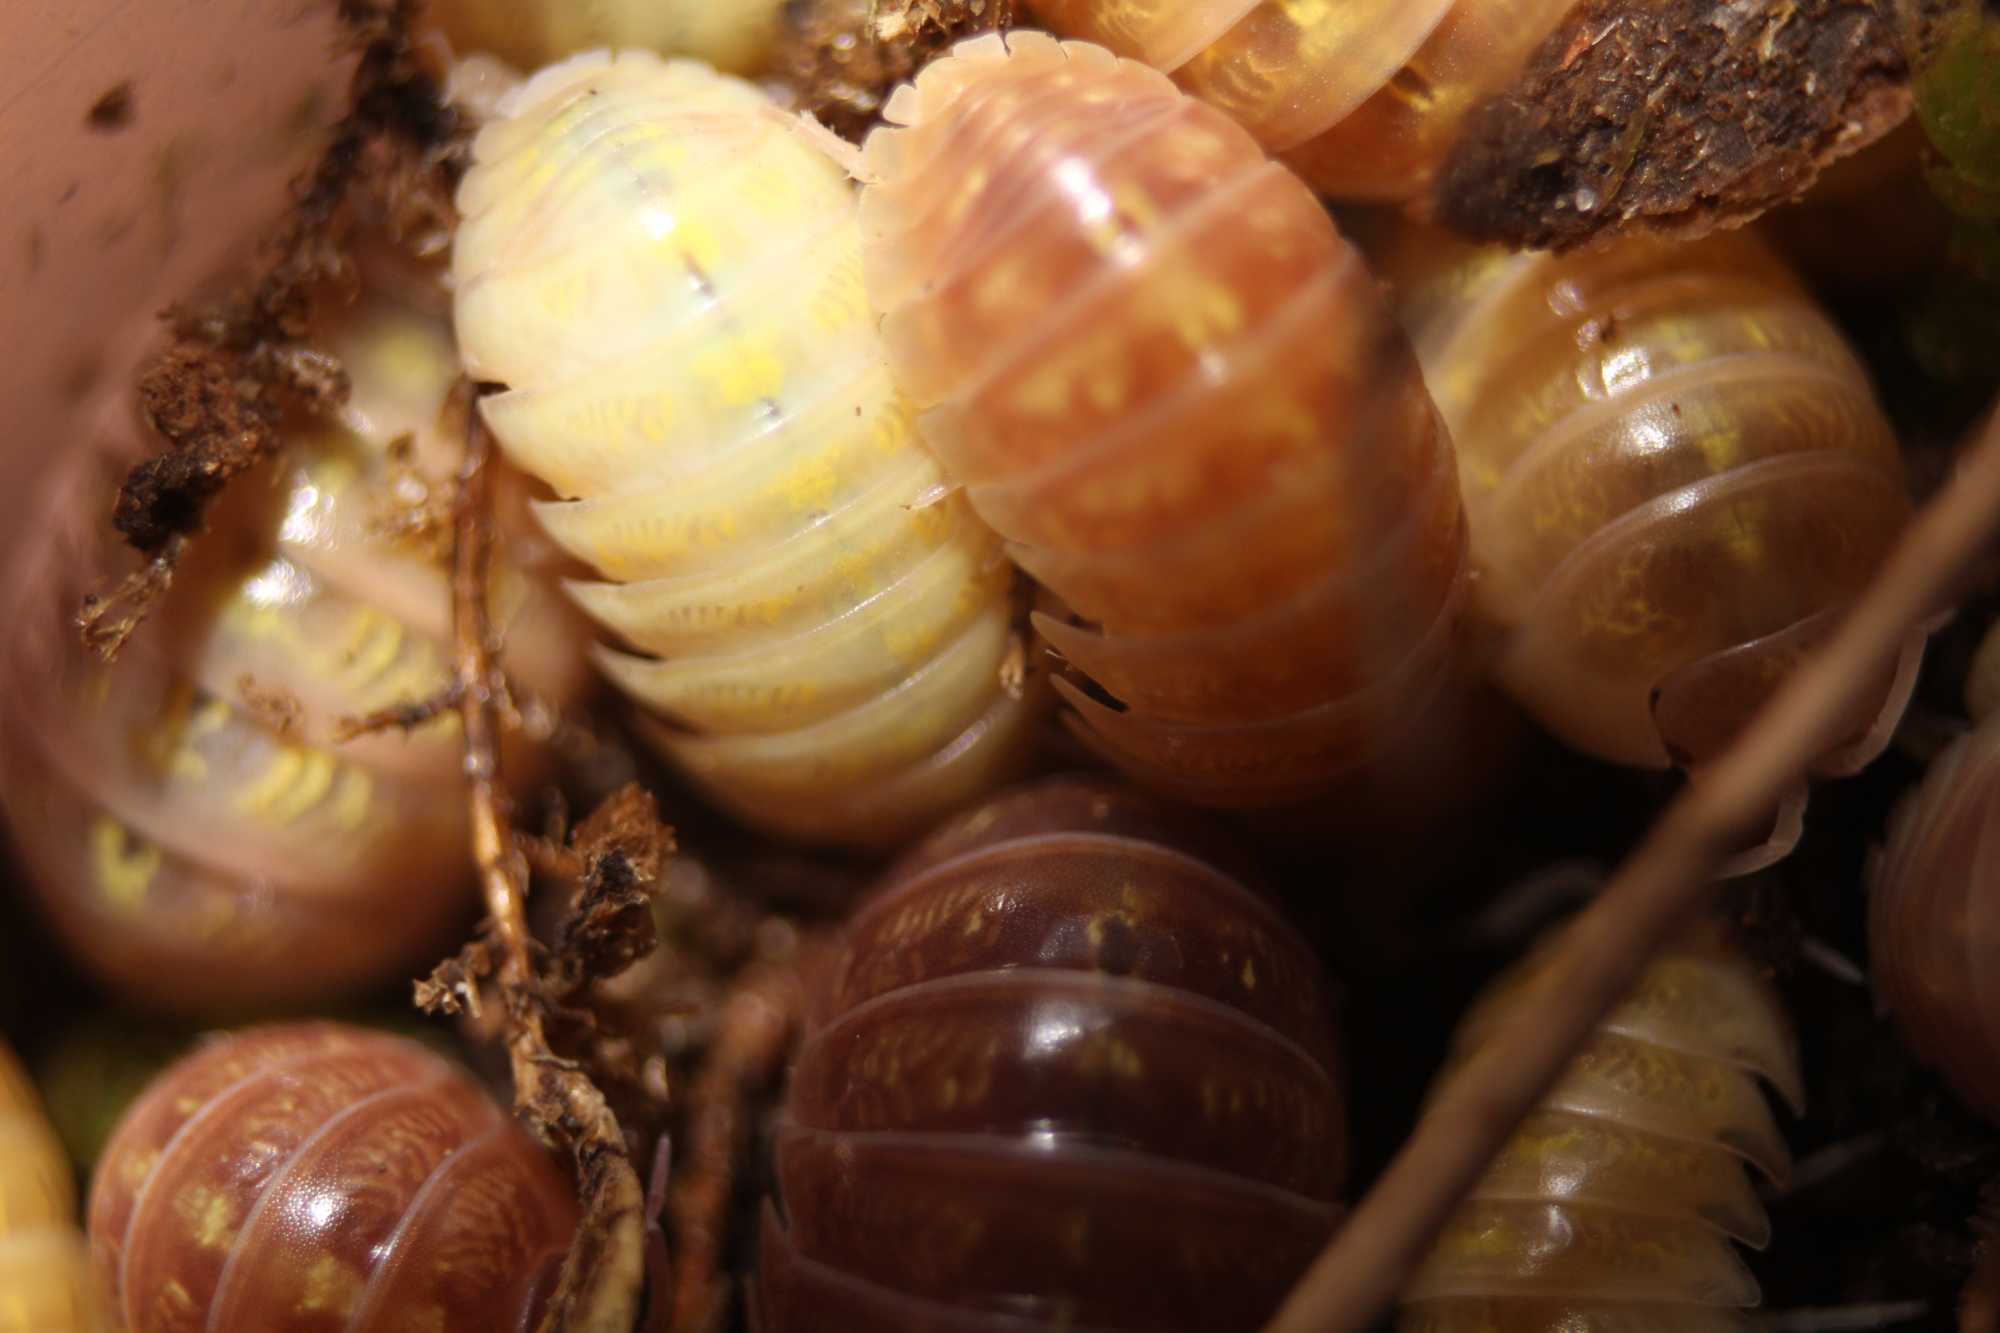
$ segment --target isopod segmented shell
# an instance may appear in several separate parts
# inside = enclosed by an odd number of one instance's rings
[[[811,1029],[795,1063],[775,1152],[785,1220],[767,1211],[756,1303],[766,1333],[1025,1333],[1038,1329],[1252,1330],[1267,1316],[1334,1227],[1346,1168],[1345,1121],[1328,982],[1312,952],[1262,897],[1189,846],[1199,822],[1096,781],[1055,780],[1000,798],[952,822],[911,853],[860,907],[816,986]]]
[[[81,645],[72,618],[82,595],[106,586],[127,560],[104,524],[118,470],[138,448],[130,426],[62,459],[16,597],[0,752],[7,817],[39,901],[67,943],[110,981],[158,1007],[208,1010],[297,1001],[373,983],[419,963],[453,919],[470,911],[470,877],[454,720],[339,744],[339,720],[435,696],[448,682],[450,610],[446,548],[435,537],[407,542],[387,526],[407,505],[398,488],[449,477],[453,451],[437,424],[457,363],[443,322],[379,298],[343,319],[325,340],[349,371],[353,392],[337,423],[290,422],[281,456],[230,489],[177,574],[173,590],[109,667]],[[504,660],[517,681],[559,706],[588,679],[564,600],[526,541],[515,541],[495,574],[494,622],[512,645]],[[529,750],[520,748],[514,773],[527,777]]]
[[[1027,9],[1056,32],[1093,41],[1171,73],[1183,89],[1229,114],[1321,191],[1343,199],[1409,199],[1420,193],[1449,150],[1460,123],[1480,98],[1504,87],[1578,0],[1224,0],[1028,0]]]
[[[128,1333],[190,1333],[227,1328],[277,1333],[397,1333],[408,1329],[529,1330],[577,1225],[574,1200],[547,1153],[461,1070],[413,1042],[333,1024],[256,1029],[209,1043],[174,1066],[132,1107],[107,1147],[92,1189],[89,1218],[92,1258]]]
[[[75,1215],[75,1183],[67,1157],[26,1076],[4,1043],[0,1043],[0,1333],[112,1333],[113,1326],[99,1301]]]
[[[1757,238],[1738,231],[1677,248],[1642,240],[1563,258],[1474,248],[1408,225],[1373,248],[1393,286],[1433,394],[1452,429],[1471,532],[1477,606],[1506,635],[1497,666],[1502,683],[1546,726],[1577,748],[1623,764],[1697,763],[1718,754],[1864,588],[1910,515],[1896,439],[1876,404],[1866,373],[1828,318]],[[1906,700],[1923,644],[1916,637],[1852,722],[1848,741],[1820,761],[1819,772],[1852,771],[1880,751]]]
[[[1740,1310],[1759,1301],[1758,1285],[1731,1246],[1732,1239],[1761,1249],[1769,1237],[1769,1220],[1748,1176],[1749,1166],[1782,1183],[1790,1156],[1757,1082],[1761,1076],[1800,1109],[1804,1090],[1789,1024],[1772,989],[1720,935],[1705,928],[1659,956],[1623,1003],[1609,1015],[1468,1196],[1402,1298],[1401,1333],[1556,1333],[1639,1333],[1648,1329],[1735,1330],[1749,1327]],[[1447,1070],[1470,1059],[1532,989],[1546,982],[1546,946],[1490,987],[1461,1024]]]
[[[921,409],[924,436],[1019,563],[1088,625],[1038,615],[1040,632],[1101,694],[1060,682],[1085,736],[1143,783],[1206,805],[1283,805],[1354,780],[1405,742],[1456,682],[1466,539],[1448,438],[1370,273],[1306,188],[1222,114],[1184,94],[1159,73],[1097,47],[1019,31],[967,40],[893,96],[863,155],[867,276],[902,389]]]
[[[980,792],[1015,761],[1034,709],[1002,687],[1012,645],[1009,572],[993,538],[945,487],[891,382],[862,287],[853,193],[842,171],[756,88],[695,65],[632,52],[583,56],[535,76],[477,138],[454,254],[459,344],[472,373],[509,386],[481,405],[507,455],[567,498],[537,510],[554,539],[605,577],[572,589],[587,612],[640,651],[600,650],[604,672],[657,716],[641,721],[665,754],[745,820],[796,836],[866,843],[892,841]]]
[[[1867,878],[1869,958],[1876,993],[1919,1058],[1938,1069],[1964,1100],[1987,1117],[2000,1122],[2000,981],[1993,963],[2000,945],[2000,721],[1990,718],[1975,731],[1957,740],[1933,761],[1920,784],[1902,800],[1890,818],[1885,846],[1870,861]]]

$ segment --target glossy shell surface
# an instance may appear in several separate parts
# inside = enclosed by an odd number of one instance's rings
[[[862,286],[853,193],[842,171],[756,88],[694,64],[629,53],[581,57],[538,74],[478,137],[454,253],[459,343],[473,374],[510,386],[482,405],[507,455],[567,498],[538,508],[549,534],[604,577],[572,588],[583,608],[637,651],[600,650],[604,672],[650,711],[647,732],[679,767],[745,820],[789,835],[859,843],[893,842],[982,791],[1015,761],[1033,708],[1002,687],[1002,667],[1014,650],[1009,571],[994,538],[945,486],[893,386]]]
[[[75,1186],[70,1163],[24,1071],[4,1044],[0,1042],[0,1333],[111,1333],[112,1327],[96,1295],[83,1238],[77,1228]]]
[[[1255,1329],[1334,1228],[1346,1167],[1345,1116],[1327,980],[1310,949],[1245,882],[1188,849],[1191,820],[1097,781],[1055,780],[1001,798],[960,818],[910,854],[860,908],[815,990],[813,1025],[794,1068],[775,1153],[785,1221],[767,1213],[757,1301],[765,1332],[927,1330],[982,1333],[1042,1329]]]
[[[328,1025],[255,1029],[210,1043],[174,1066],[129,1111],[99,1166],[88,1215],[93,1261],[129,1333],[173,1333],[254,1329],[262,1333],[395,1333],[423,1329],[526,1331],[577,1224],[569,1187],[544,1151],[459,1068],[408,1040]]]
[[[1337,198],[1395,200],[1417,196],[1447,153],[1465,115],[1481,98],[1504,87],[1577,0],[1026,0],[1028,11],[1056,32],[1098,43],[1170,73],[1182,88],[1230,115],[1319,189]]]
[[[455,918],[471,909],[456,721],[339,744],[338,721],[436,694],[448,681],[450,622],[445,546],[404,542],[384,526],[404,508],[399,488],[449,477],[457,447],[442,440],[437,419],[457,367],[446,326],[437,318],[381,299],[365,306],[325,338],[352,376],[353,393],[339,421],[294,424],[280,457],[232,487],[177,575],[173,590],[108,668],[82,646],[72,620],[85,592],[102,592],[132,561],[105,523],[118,473],[143,445],[129,421],[73,452],[51,488],[48,523],[19,580],[1,713],[7,818],[41,904],[62,935],[99,973],[152,1006],[202,1010],[305,1000],[380,980],[417,965]],[[530,572],[529,541],[496,574],[495,623],[517,647],[504,658],[517,681],[559,705],[588,678],[570,613],[552,577]],[[529,776],[525,748],[514,771]]]
[[[2000,946],[2000,720],[1990,719],[1977,730],[1955,742],[1934,760],[1922,781],[1898,806],[1888,825],[1886,844],[1869,865],[1869,956],[1876,993],[1919,1058],[1939,1070],[1963,1100],[1990,1119],[2000,1123],[2000,979],[1993,964]]]
[[[1519,1333],[1558,1329],[1580,1333],[1642,1333],[1647,1330],[1740,1330],[1752,1327],[1742,1310],[1759,1302],[1759,1287],[1730,1242],[1763,1248],[1771,1228],[1748,1171],[1782,1184],[1791,1162],[1758,1080],[1766,1080],[1799,1110],[1804,1088],[1788,1019],[1769,985],[1719,937],[1704,932],[1662,952],[1623,1004],[1612,1012],[1474,1188],[1403,1296],[1399,1333]],[[1446,1072],[1468,1060],[1545,977],[1546,948],[1495,982],[1462,1022]]]
[[[1501,631],[1500,680],[1545,725],[1575,747],[1622,764],[1697,763],[1719,752],[1872,578],[1911,513],[1896,439],[1852,350],[1781,263],[1749,233],[1729,233],[1672,249],[1643,241],[1561,258],[1475,249],[1411,226],[1375,247],[1457,447],[1481,613]],[[1872,693],[1838,752],[1822,757],[1821,772],[1851,771],[1879,751],[1900,714],[1922,649],[1918,639]]]
[[[1035,619],[1047,642],[1098,689],[1058,681],[1087,740],[1145,784],[1207,805],[1275,805],[1322,793],[1402,741],[1454,675],[1466,540],[1448,439],[1370,274],[1307,189],[1232,123],[1152,70],[1096,47],[1018,31],[965,41],[894,95],[862,161],[869,284],[904,392],[923,410],[922,431],[977,512],[1009,541],[1011,555],[1073,613]]]

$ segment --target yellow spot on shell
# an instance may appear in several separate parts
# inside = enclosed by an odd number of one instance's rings
[[[775,397],[783,387],[787,375],[784,362],[768,339],[744,336],[711,344],[693,359],[693,371],[711,390],[722,406],[743,407],[762,399]]]
[[[299,1308],[301,1313],[329,1313],[343,1318],[350,1316],[358,1304],[363,1290],[362,1277],[329,1255],[321,1255],[307,1270]]]
[[[1246,990],[1254,990],[1257,983],[1254,961],[1246,956],[1241,973],[1242,984]]]
[[[233,1206],[227,1196],[197,1184],[184,1191],[175,1202],[175,1211],[189,1225],[189,1234],[199,1247],[211,1250],[225,1250],[233,1243],[236,1233],[236,1219]]]
[[[147,889],[162,864],[163,856],[158,847],[137,837],[129,828],[107,816],[98,816],[92,823],[89,834],[91,863],[97,884],[107,902],[120,908],[135,909],[143,903]]]

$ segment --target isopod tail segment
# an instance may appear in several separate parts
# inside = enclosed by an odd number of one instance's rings
[[[1010,689],[1004,668],[1020,655],[1012,601],[1013,575],[992,535],[942,479],[891,382],[861,278],[854,192],[842,169],[758,88],[695,64],[630,52],[594,52],[541,71],[509,97],[475,142],[454,249],[458,342],[471,372],[507,386],[480,406],[503,451],[562,497],[536,509],[546,531],[602,577],[570,585],[575,600],[623,645],[597,649],[598,665],[643,711],[638,728],[713,800],[755,827],[813,841],[889,846],[1014,774],[1047,691]]]
[[[1236,125],[1152,69],[1095,46],[1020,30],[966,40],[893,95],[864,149],[862,221],[868,282],[900,389],[919,409],[923,437],[1018,564],[1067,606],[1069,616],[1037,615],[1036,629],[1077,674],[1060,684],[1076,731],[1146,787],[1207,806],[1270,808],[1393,788],[1419,802],[1450,754],[1444,718],[1463,700],[1467,537],[1448,436],[1370,273],[1307,188]]]
[[[1790,1155],[1758,1081],[1773,1087],[1796,1113],[1803,1108],[1804,1086],[1790,1024],[1773,989],[1718,927],[1703,922],[1660,956],[1602,1024],[1461,1205],[1401,1299],[1400,1333],[1521,1333],[1556,1329],[1603,1333],[1665,1327],[1720,1333],[1750,1328],[1744,1309],[1759,1302],[1758,1286],[1731,1241],[1762,1249],[1770,1237],[1770,1221],[1749,1177],[1752,1170],[1781,1185],[1790,1171]],[[1553,949],[1545,944],[1487,989],[1460,1024],[1445,1071],[1471,1060],[1542,979]]]
[[[76,1187],[68,1157],[28,1077],[4,1042],[0,1042],[0,1333],[113,1333],[115,1326],[99,1295],[76,1218]]]
[[[1452,429],[1471,533],[1476,615],[1497,644],[1496,677],[1546,727],[1571,746],[1612,762],[1701,773],[1832,631],[1889,552],[1911,513],[1896,436],[1877,404],[1865,370],[1832,322],[1759,237],[1730,232],[1678,247],[1641,239],[1562,257],[1473,247],[1425,226],[1376,220],[1362,228],[1363,243],[1388,278],[1439,407]],[[1882,751],[1911,694],[1926,634],[1909,638],[1812,771],[1824,777],[1853,773]],[[1783,853],[1782,835],[1744,865]]]
[[[783,1217],[767,1207],[754,1310],[762,1333],[1015,1333],[1058,1327],[1200,1333],[1257,1328],[1339,1222],[1348,1157],[1333,984],[1311,947],[1237,870],[1242,859],[1187,810],[1162,805],[1101,778],[1063,778],[1008,793],[948,823],[899,862],[860,908],[812,981],[807,1035],[796,1060],[774,1146]]]
[[[1465,115],[1485,96],[1505,88],[1578,0],[1213,0],[1027,0],[1027,10],[1056,32],[1098,43],[1169,73],[1184,90],[1230,115],[1315,187],[1332,197],[1350,200],[1413,200],[1421,194],[1452,146]]]

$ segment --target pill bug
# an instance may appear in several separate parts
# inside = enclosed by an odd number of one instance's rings
[[[796,1060],[774,1149],[784,1218],[767,1206],[754,1311],[765,1331],[856,1330],[1252,1329],[1265,1318],[1335,1225],[1347,1158],[1329,982],[1309,948],[1244,881],[1189,848],[1190,819],[1095,780],[1059,779],[1009,794],[950,823],[910,853],[859,908],[829,965],[815,978],[812,1026]]]
[[[868,280],[902,389],[921,410],[924,436],[1020,565],[1063,601],[1078,622],[1038,614],[1039,632],[1094,688],[1058,681],[1079,731],[1144,784],[1208,805],[1271,806],[1318,796],[1395,755],[1456,682],[1466,537],[1447,435],[1367,269],[1305,187],[1225,117],[1148,68],[1089,45],[1021,31],[966,40],[892,97],[861,161]]]
[[[753,74],[767,65],[787,0],[545,0],[434,0],[425,7],[425,21],[443,33],[459,52],[486,51],[524,70],[531,70],[596,47],[637,48],[698,59],[732,73]]]
[[[106,1150],[91,1192],[88,1227],[92,1262],[128,1333],[254,1328],[269,1333],[381,1333],[410,1328],[531,1330],[577,1224],[569,1187],[543,1150],[464,1072],[414,1042],[327,1023],[254,1029],[208,1043],[168,1070],[127,1114]]]
[[[994,539],[943,485],[892,386],[862,287],[852,191],[842,171],[757,89],[693,63],[598,52],[540,72],[481,133],[462,190],[454,262],[458,343],[472,374],[510,386],[481,405],[507,455],[567,499],[536,508],[550,535],[606,579],[570,585],[583,609],[646,655],[603,647],[596,658],[608,677],[652,712],[636,724],[685,773],[746,822],[793,836],[856,843],[891,842],[991,786],[1023,750],[1034,697],[1003,688],[1002,671],[1014,649],[1009,571]]]
[[[1056,32],[1098,43],[1170,73],[1183,89],[1228,113],[1323,193],[1350,200],[1407,200],[1421,193],[1451,147],[1461,122],[1479,99],[1506,86],[1577,0],[1368,0],[1338,4],[1304,0],[1027,0],[1027,9]]]
[[[1750,1167],[1781,1183],[1790,1169],[1789,1152],[1756,1081],[1761,1077],[1799,1110],[1804,1089],[1789,1023],[1773,990],[1718,932],[1705,927],[1661,953],[1503,1150],[1448,1224],[1401,1300],[1402,1333],[1457,1333],[1461,1330],[1741,1329],[1749,1326],[1740,1309],[1757,1304],[1760,1290],[1730,1241],[1764,1247],[1770,1222],[1748,1176]],[[1475,1003],[1456,1035],[1447,1071],[1472,1058],[1528,992],[1545,983],[1546,947],[1497,980]]]
[[[1989,717],[1979,728],[1955,741],[1933,760],[1921,782],[1892,812],[1883,846],[1870,860],[1867,871],[1869,956],[1877,999],[1895,1016],[1906,1041],[1918,1058],[1938,1069],[1964,1101],[1989,1118],[2000,1120],[2000,982],[1994,978],[1995,933],[2000,927],[2000,839],[1994,838],[1995,811],[2000,808],[2000,723]]]
[[[1721,751],[1869,581],[1910,515],[1896,439],[1876,404],[1866,373],[1832,324],[1761,241],[1738,231],[1677,248],[1642,240],[1561,258],[1473,248],[1408,224],[1368,242],[1392,286],[1438,405],[1452,429],[1470,527],[1477,608],[1500,632],[1498,678],[1548,728],[1578,749],[1627,765],[1697,764]],[[1915,637],[1817,772],[1852,772],[1881,750],[1907,699],[1923,646]]]
[[[7,660],[0,790],[18,854],[44,911],[76,954],[149,1007],[201,1010],[297,1002],[374,982],[418,963],[471,901],[454,721],[335,744],[337,720],[433,696],[448,680],[451,625],[445,551],[407,544],[381,526],[402,505],[397,489],[449,476],[450,458],[436,422],[457,365],[445,324],[383,297],[356,311],[326,339],[352,376],[353,392],[338,422],[293,425],[283,457],[228,493],[162,606],[109,667],[81,645],[71,619],[79,599],[123,568],[104,521],[119,466],[137,451],[138,432],[126,425],[58,463],[47,505],[52,520],[24,557]],[[586,676],[562,596],[518,541],[515,561],[495,573],[494,616],[511,642],[507,666],[529,690],[560,705]],[[528,749],[516,750],[516,775],[528,777]]]
[[[0,1333],[112,1333],[92,1282],[83,1238],[76,1225],[74,1180],[67,1157],[26,1076],[9,1049],[0,1042]]]

